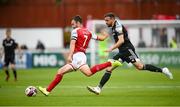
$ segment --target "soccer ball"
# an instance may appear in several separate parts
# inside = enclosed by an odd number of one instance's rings
[[[35,96],[36,96],[37,92],[37,91],[36,87],[32,86],[28,86],[25,91],[26,96],[30,97]]]

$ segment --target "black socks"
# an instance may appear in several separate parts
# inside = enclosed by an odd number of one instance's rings
[[[143,70],[148,70],[152,72],[162,72],[162,69],[155,66],[149,64],[145,64],[143,68]]]
[[[102,78],[101,79],[100,84],[99,82],[99,87],[102,88],[109,79],[111,75],[111,71],[106,71]]]
[[[13,72],[15,80],[17,80],[17,74],[16,69],[13,69]]]
[[[17,81],[17,74],[16,69],[12,69],[13,71],[14,76],[14,80]],[[9,73],[9,71],[7,70],[5,70],[6,76],[6,81],[8,81],[10,76]]]
[[[6,81],[10,80],[9,79],[9,75],[10,77],[9,72],[8,70],[5,70],[6,76]]]

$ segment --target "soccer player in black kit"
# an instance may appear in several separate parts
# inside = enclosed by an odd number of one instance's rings
[[[113,55],[113,59],[117,60],[119,59],[123,62],[131,63],[139,70],[147,70],[151,72],[157,72],[165,74],[168,78],[173,79],[173,75],[171,73],[168,68],[164,67],[165,68],[160,68],[152,65],[150,64],[143,64],[143,63],[139,58],[136,53],[135,50],[134,46],[133,46],[128,37],[128,34],[125,28],[120,22],[119,20],[115,19],[115,15],[112,13],[107,13],[106,15],[105,13],[104,19],[106,23],[106,25],[110,28],[111,32],[111,37],[112,35],[115,41],[115,43],[113,46],[106,50],[106,52],[110,52],[115,49],[118,49],[119,51],[114,57]],[[112,70],[116,68],[108,68],[105,73],[101,79],[101,80],[98,86],[95,87],[89,86],[87,88],[89,91],[94,93],[98,95],[101,91],[106,82],[108,81],[111,75]],[[103,36],[106,33],[102,33]]]
[[[10,76],[9,73],[8,68],[10,63],[10,68],[12,69],[14,76],[14,80],[17,81],[17,73],[15,67],[15,50],[18,46],[18,45],[15,41],[15,40],[11,38],[11,29],[7,28],[9,29],[6,29],[6,37],[3,41],[4,53],[4,68],[6,75],[6,81],[8,81]]]

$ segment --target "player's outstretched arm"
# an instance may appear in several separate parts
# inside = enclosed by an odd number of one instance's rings
[[[110,52],[122,45],[124,42],[124,35],[123,34],[118,36],[118,40],[113,46],[106,50],[104,51],[106,52]]]
[[[99,36],[98,34],[98,39],[99,41],[103,41],[109,36],[108,33],[103,30],[103,32],[102,30]]]

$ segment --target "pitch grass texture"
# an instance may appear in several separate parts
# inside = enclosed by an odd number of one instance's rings
[[[57,68],[39,68],[35,69],[18,70],[18,81],[14,83],[13,72],[10,72],[10,79],[7,83],[5,80],[5,74],[1,69],[0,74],[0,106],[92,106],[110,106],[154,106],[180,106],[180,68],[170,68],[174,76],[173,80],[168,79],[166,76],[160,73],[155,73],[143,71],[138,71],[133,68],[119,68],[113,72],[111,78],[104,88],[100,95],[96,95],[89,92],[86,88],[87,85],[91,85],[93,86],[97,85],[99,81],[104,73],[104,71],[98,73],[91,77],[87,77],[78,71],[65,75],[61,83],[53,90],[51,94],[47,97],[42,95],[39,91],[36,97],[27,97],[24,92],[27,86],[47,86],[54,77],[56,73]]]

